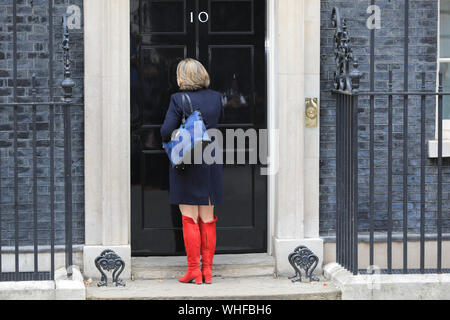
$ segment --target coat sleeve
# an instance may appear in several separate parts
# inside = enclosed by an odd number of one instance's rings
[[[165,119],[161,128],[161,134],[163,142],[167,142],[171,140],[171,138],[172,132],[180,126],[182,117],[182,114],[180,110],[177,106],[177,103],[174,95],[172,95],[170,100],[170,104],[168,110],[166,114]]]

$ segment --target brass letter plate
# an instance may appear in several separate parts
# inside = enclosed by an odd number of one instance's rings
[[[308,128],[312,128],[317,127],[318,123],[319,109],[319,99],[317,98],[306,98],[305,101],[305,127]]]

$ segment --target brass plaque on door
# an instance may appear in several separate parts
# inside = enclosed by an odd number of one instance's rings
[[[319,99],[317,98],[306,98],[305,101],[305,127],[310,128],[312,128],[317,127],[318,123],[319,111]]]

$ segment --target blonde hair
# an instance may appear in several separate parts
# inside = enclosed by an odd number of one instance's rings
[[[187,91],[192,91],[209,88],[210,83],[210,78],[208,73],[202,64],[198,61],[194,59],[188,58],[183,60],[178,64],[177,69],[177,80],[180,90]]]

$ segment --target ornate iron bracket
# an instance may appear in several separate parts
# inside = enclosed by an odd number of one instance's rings
[[[319,259],[310,249],[305,246],[301,245],[294,250],[288,257],[289,262],[295,271],[295,275],[288,278],[294,282],[301,282],[301,269],[305,270],[305,277],[311,281],[319,281],[319,278],[313,274],[314,271],[318,263]]]
[[[334,74],[334,89],[356,94],[358,91],[362,74],[358,69],[359,65],[354,57],[351,45],[351,41],[347,27],[347,23],[346,19],[341,19],[340,13],[338,8],[334,7],[332,10],[332,18],[331,16],[332,25],[335,29],[334,40],[334,53],[335,57],[336,71]],[[353,63],[353,70],[350,72],[351,66]]]
[[[117,286],[126,286],[125,282],[119,279],[119,275],[121,274],[125,267],[125,263],[114,251],[107,249],[102,252],[95,260],[95,264],[97,268],[101,274],[101,280],[97,284],[98,287],[107,286],[107,277],[103,270],[109,271],[114,270],[112,275],[112,279],[113,283]]]

